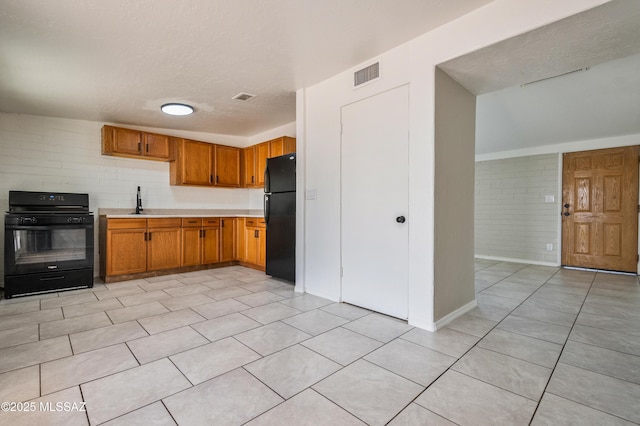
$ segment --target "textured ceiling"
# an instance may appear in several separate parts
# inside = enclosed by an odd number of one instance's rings
[[[615,0],[592,9],[438,65],[446,72],[473,93],[477,94],[476,140],[476,154],[484,154],[632,134],[640,134],[640,0]],[[559,75],[587,67],[591,68],[587,71]],[[542,79],[546,80],[524,85]]]
[[[318,82],[486,4],[488,0],[140,0],[0,0],[0,111],[243,136],[249,136],[295,120],[295,90]],[[198,112],[190,117],[169,117],[159,113],[160,104],[176,101],[192,104]],[[257,94],[256,98],[246,102],[231,100],[239,91]]]
[[[482,154],[552,145],[559,143],[580,141],[640,133],[640,54],[590,67],[589,71],[570,74],[522,87],[518,86],[482,95],[477,98],[476,141],[476,154]]]
[[[587,11],[556,22],[538,29],[503,41],[439,65],[444,71],[474,94],[479,95],[557,75],[581,68],[597,65],[605,62],[640,53],[640,0],[615,0]]]

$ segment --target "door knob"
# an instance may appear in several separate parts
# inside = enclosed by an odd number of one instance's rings
[[[399,223],[404,223],[406,220],[404,216],[399,216],[396,218],[396,222]]]

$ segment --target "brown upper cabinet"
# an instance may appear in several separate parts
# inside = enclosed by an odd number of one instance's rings
[[[244,187],[256,187],[256,175],[255,156],[256,146],[251,146],[243,150],[242,175],[243,178],[242,183]]]
[[[243,186],[251,188],[260,188],[264,187],[264,173],[266,166],[266,159],[296,152],[296,139],[291,137],[284,136],[243,149],[244,158],[243,163]]]
[[[174,154],[170,166],[170,185],[186,185],[213,186],[214,148],[213,144],[185,139],[179,138],[172,138],[174,147]]]
[[[256,157],[255,162],[256,166],[255,173],[256,176],[255,181],[256,182],[255,186],[260,188],[264,187],[264,174],[266,167],[266,161],[269,156],[269,142],[265,142],[260,144],[256,145]]]
[[[173,141],[174,151],[170,165],[170,185],[220,186],[227,187],[240,187],[240,149],[236,148],[179,138],[171,138]]]
[[[102,129],[102,154],[107,155],[146,159],[161,161],[168,161],[170,156],[169,141],[169,137],[167,136],[128,129],[105,125]]]
[[[264,188],[264,175],[267,159],[296,152],[296,138],[283,136],[244,149],[135,130],[105,125],[102,129],[102,154],[108,155],[164,161],[170,161],[170,185],[187,185],[213,187],[248,188]]]
[[[241,150],[238,148],[220,145],[215,145],[215,176],[214,185],[218,186],[235,187],[240,187],[241,182],[240,169],[240,154]]]

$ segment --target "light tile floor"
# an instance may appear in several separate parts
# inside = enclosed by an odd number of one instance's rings
[[[0,301],[0,399],[17,412],[0,412],[0,424],[99,425],[236,425],[385,425],[501,425],[618,425],[640,423],[640,288],[637,277],[500,262],[476,260],[476,288],[478,307],[434,334],[412,327],[401,321],[344,304],[294,292],[292,286],[247,268],[233,267],[110,284],[97,284],[89,289]]]

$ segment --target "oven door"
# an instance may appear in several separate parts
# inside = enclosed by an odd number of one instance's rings
[[[94,233],[93,216],[89,215],[80,216],[52,215],[33,216],[29,217],[29,224],[20,224],[26,222],[19,216],[8,215],[5,219],[5,275],[18,275],[50,271],[67,270],[93,267],[94,245]]]

